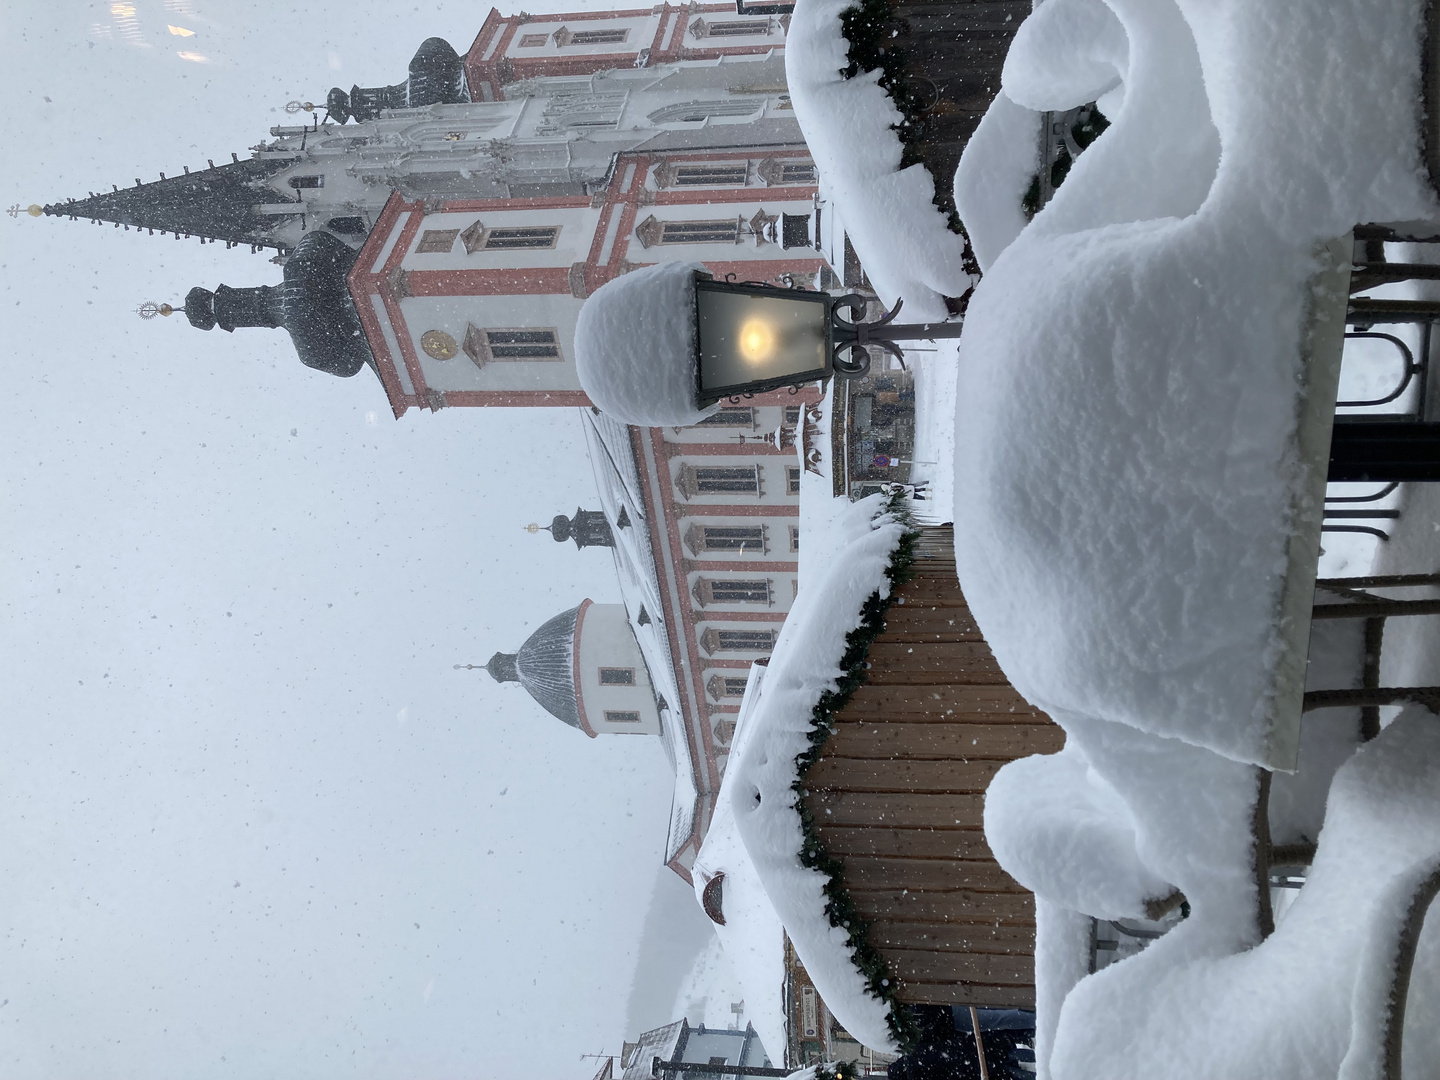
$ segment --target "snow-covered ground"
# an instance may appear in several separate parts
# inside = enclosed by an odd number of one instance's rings
[[[1310,713],[1300,736],[1297,774],[1274,776],[1269,815],[1277,844],[1319,840],[1311,874],[1265,941],[1253,860],[1262,764],[1281,764],[1270,740],[1289,624],[1295,536],[1319,515],[1301,445],[1311,335],[1343,297],[1314,292],[1323,247],[1359,223],[1440,220],[1419,156],[1421,5],[1417,0],[1045,0],[1020,29],[1004,69],[1003,94],[962,160],[956,195],[987,273],[973,293],[959,346],[917,358],[917,460],[953,451],[931,482],[951,490],[960,585],[1010,681],[1068,730],[1066,751],[1009,765],[993,784],[985,826],[1002,864],[1039,894],[1039,1062],[1053,1077],[1377,1076],[1381,1015],[1408,898],[1440,858],[1440,721],[1423,709],[1387,710],[1383,735],[1359,751],[1355,710]],[[789,43],[801,122],[830,108],[835,117],[805,130],[846,221],[874,222],[929,210],[929,192],[899,190],[890,132],[874,133],[873,80],[837,80],[836,0],[800,0]],[[798,827],[777,813],[814,676],[785,646],[832,656],[800,620],[781,638],[770,677],[798,698],[769,721],[795,744],[748,765],[759,809],[740,798],[736,819],[785,926],[821,960],[845,957],[844,938],[821,917],[818,884],[797,866]],[[1440,570],[1440,491],[1412,484],[1398,492],[1391,540],[1326,532],[1321,575]],[[1099,101],[1112,125],[1077,160],[1055,198],[1027,224],[1017,212],[1037,114]],[[1092,976],[1076,961],[1087,916],[1134,916],[1178,889],[1189,914],[1153,946]],[[1440,916],[1432,916],[1420,944],[1406,1029],[1406,1077],[1440,1075],[1433,1016],[1440,993]],[[942,292],[922,274],[946,262],[947,246],[907,224],[877,257],[879,289],[924,306]],[[1440,619],[1392,618],[1386,630],[1382,684],[1440,683]],[[1356,628],[1334,623],[1314,630],[1307,687],[1354,685],[1360,649]],[[1396,364],[1385,343],[1361,339],[1348,347],[1340,397],[1371,397]]]

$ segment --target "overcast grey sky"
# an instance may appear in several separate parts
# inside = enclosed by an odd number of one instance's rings
[[[588,1076],[580,1052],[618,1047],[642,920],[654,887],[680,888],[659,865],[671,780],[655,740],[587,739],[546,715],[519,690],[451,667],[517,646],[539,622],[584,598],[617,598],[609,556],[527,535],[520,526],[594,500],[577,421],[569,410],[456,410],[391,419],[380,385],[368,372],[346,381],[302,368],[282,331],[197,332],[180,318],[143,323],[132,312],[142,300],[179,301],[191,285],[277,283],[280,271],[263,256],[69,221],[0,218],[0,328],[6,385],[0,590],[0,1071],[10,1076]],[[303,4],[154,0],[89,3],[17,0],[3,7],[5,205],[46,202],[246,153],[295,97],[321,100],[328,86],[399,82],[418,42],[438,33],[464,52],[487,13],[485,4],[320,0]],[[584,7],[578,0],[526,0],[533,11]]]

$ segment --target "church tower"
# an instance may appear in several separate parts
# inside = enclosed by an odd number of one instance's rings
[[[307,366],[344,376],[371,367],[398,417],[413,407],[589,405],[574,368],[573,330],[581,302],[607,280],[657,260],[698,261],[721,277],[826,287],[835,281],[820,251],[817,175],[789,103],[782,57],[789,16],[770,13],[739,17],[731,4],[661,5],[652,8],[509,17],[492,10],[464,56],[440,37],[423,41],[399,84],[330,89],[322,105],[291,103],[309,122],[277,126],[242,159],[49,204],[42,214],[273,253],[282,267],[301,256],[304,269],[284,278],[190,294],[184,310],[195,327],[285,327]],[[337,267],[348,250],[344,302],[332,273],[322,284],[314,266]],[[302,318],[295,298],[303,292],[325,298]],[[321,308],[320,331],[304,329]]]

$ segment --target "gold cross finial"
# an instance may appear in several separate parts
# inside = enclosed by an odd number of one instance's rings
[[[142,319],[149,320],[154,318],[157,314],[166,317],[170,316],[175,310],[172,305],[165,303],[158,305],[153,302],[147,301],[137,309],[137,313]]]
[[[23,210],[28,216],[37,217],[42,216],[43,212],[43,207],[38,204],[31,204]],[[17,203],[6,209],[6,213],[14,219],[23,211]]]

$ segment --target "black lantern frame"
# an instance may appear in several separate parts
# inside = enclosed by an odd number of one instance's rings
[[[854,293],[837,296],[814,290],[788,288],[753,282],[722,281],[696,271],[695,317],[697,330],[696,385],[698,407],[703,408],[725,399],[735,400],[787,386],[797,393],[799,386],[832,378],[859,379],[870,372],[869,346],[878,346],[905,363],[898,340],[925,340],[959,337],[963,323],[899,324],[892,322],[902,307],[900,302],[874,322],[862,322],[870,298]],[[707,380],[706,350],[702,338],[702,298],[705,294],[755,297],[788,303],[817,305],[822,322],[817,328],[821,346],[814,367],[746,380],[723,381]],[[839,313],[847,309],[853,318],[847,319]]]

